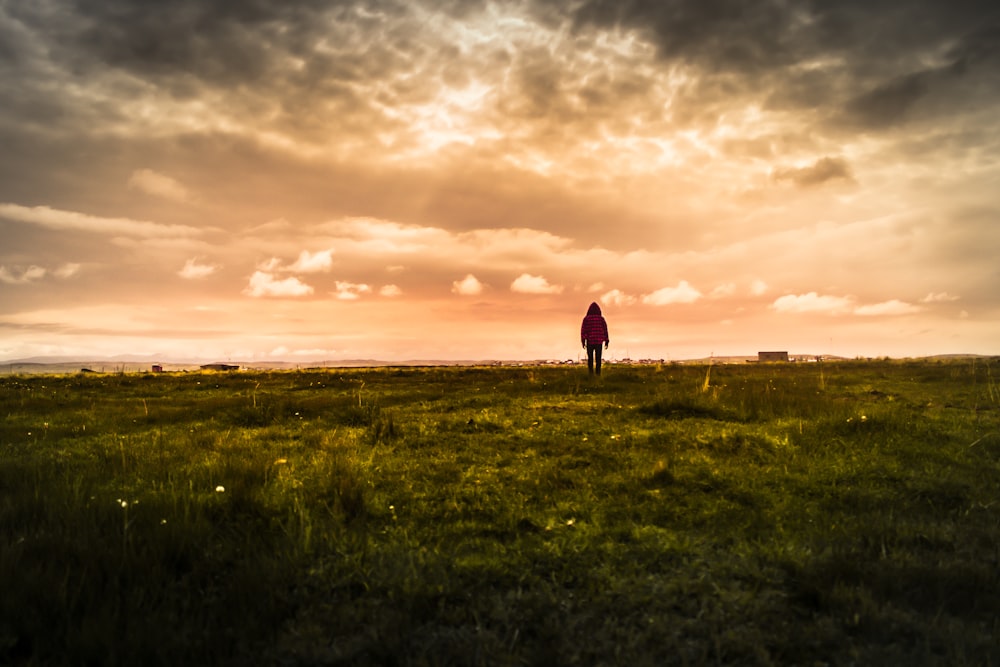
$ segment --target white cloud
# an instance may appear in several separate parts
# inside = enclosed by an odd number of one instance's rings
[[[243,293],[253,297],[295,297],[308,295],[313,293],[313,288],[294,277],[290,277],[283,279],[276,279],[272,274],[262,271],[256,271],[251,277],[248,285]]]
[[[894,299],[876,304],[860,306],[854,310],[854,314],[865,316],[896,315],[912,314],[922,310],[920,307]]]
[[[257,266],[258,270],[269,273],[283,272],[288,273],[311,273],[328,272],[333,266],[332,254],[334,253],[333,248],[312,253],[307,250],[302,250],[294,262],[287,265],[277,257],[272,257]]]
[[[58,210],[43,206],[35,207],[26,207],[14,204],[0,204],[0,217],[57,230],[71,230],[114,235],[132,236],[146,238],[173,238],[199,236],[205,230],[182,225],[170,225],[124,218],[106,218],[69,211]]]
[[[82,266],[78,263],[66,263],[54,271],[54,275],[60,278],[67,279],[77,274]]]
[[[459,295],[466,296],[472,296],[481,294],[485,286],[472,274],[468,274],[465,278],[460,281],[453,282],[452,287],[452,292]]]
[[[181,202],[188,201],[191,197],[187,189],[177,181],[172,178],[148,169],[141,169],[133,172],[128,181],[128,186],[152,195]]]
[[[340,238],[346,247],[354,247],[369,254],[406,254],[425,253],[448,244],[452,236],[446,231],[439,228],[403,224],[391,221],[368,218],[350,218],[325,223],[319,227],[320,231]]]
[[[767,282],[758,279],[753,281],[750,287],[750,294],[753,296],[760,296],[767,292],[768,288]]]
[[[721,284],[714,288],[708,297],[715,299],[727,297],[732,295],[735,293],[736,287],[735,283],[727,283]]]
[[[612,289],[601,296],[600,301],[605,304],[620,306],[632,304],[636,301],[635,297],[629,295],[617,289]]]
[[[263,272],[270,273],[282,270],[281,261],[275,257],[269,259],[257,265],[258,270]]]
[[[690,285],[686,280],[682,280],[676,287],[670,287],[662,288],[651,293],[642,296],[641,301],[645,304],[660,306],[678,303],[693,303],[702,297],[702,294],[695,288]]]
[[[335,286],[336,291],[334,293],[337,299],[344,300],[354,300],[359,298],[361,294],[370,293],[372,288],[366,284],[360,284],[341,281],[336,281]]]
[[[22,279],[26,281],[31,281],[38,280],[44,277],[46,273],[46,269],[33,265],[32,264],[22,275]]]
[[[818,295],[815,291],[801,295],[787,295],[777,298],[770,307],[777,312],[788,313],[802,313],[821,312],[832,314],[847,312],[851,310],[853,303],[849,297],[840,297],[824,295]]]
[[[8,284],[26,284],[43,278],[46,274],[46,269],[33,265],[21,271],[12,270],[4,266],[0,266],[0,282]]]
[[[934,293],[928,293],[921,301],[923,303],[928,303],[949,302],[959,300],[960,297],[950,295],[946,292]]]
[[[512,282],[510,289],[514,292],[529,294],[558,294],[563,291],[563,287],[558,285],[551,285],[543,276],[535,276],[526,273],[522,274]]]
[[[403,294],[402,290],[396,285],[392,284],[388,284],[380,288],[379,294],[384,297],[397,297]]]
[[[332,258],[333,250],[330,249],[313,253],[303,249],[296,261],[284,270],[291,272],[310,273],[329,271],[333,266]]]
[[[186,279],[200,279],[208,276],[215,272],[217,267],[212,265],[199,264],[195,257],[186,261],[184,266],[178,273],[179,276]]]

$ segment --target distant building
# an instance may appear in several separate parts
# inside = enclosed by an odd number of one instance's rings
[[[163,369],[162,365],[158,364],[154,364],[151,369],[153,373],[162,373]]]
[[[788,351],[768,351],[766,352],[758,352],[758,363],[773,362],[789,362]]]
[[[202,365],[199,367],[203,370],[230,371],[236,371],[240,369],[239,365],[226,364],[222,363],[214,363]]]

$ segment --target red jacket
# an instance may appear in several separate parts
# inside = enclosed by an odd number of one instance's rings
[[[581,343],[598,345],[609,342],[609,337],[606,320],[601,314],[600,306],[594,301],[590,306],[581,326]]]

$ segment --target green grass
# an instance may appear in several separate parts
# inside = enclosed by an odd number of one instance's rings
[[[22,665],[551,665],[556,664],[725,665],[996,665],[1000,659],[1000,400],[993,362],[867,362],[771,365],[610,367],[593,382],[580,368],[450,368],[0,377],[0,663]]]

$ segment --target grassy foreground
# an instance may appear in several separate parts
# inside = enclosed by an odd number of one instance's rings
[[[32,376],[0,376],[0,663],[22,665],[903,665],[1000,665],[1000,386],[996,362],[881,362],[721,366],[610,367],[594,382],[579,368],[459,368],[336,370],[267,373]]]

